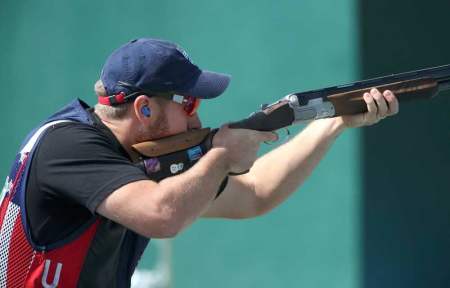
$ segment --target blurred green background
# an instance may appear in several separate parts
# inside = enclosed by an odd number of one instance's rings
[[[24,1],[1,0],[0,8],[0,81],[3,103],[0,107],[2,139],[0,174],[6,176],[18,146],[27,132],[54,111],[76,96],[94,105],[93,83],[98,79],[103,62],[112,50],[129,40],[140,37],[164,38],[179,43],[201,68],[233,74],[232,84],[222,98],[203,102],[200,113],[204,126],[216,127],[224,122],[242,118],[264,103],[269,103],[291,92],[318,88],[374,76],[434,65],[450,63],[450,41],[447,36],[446,12],[450,9],[448,1],[435,1],[433,5],[415,1],[398,1],[393,4],[385,0],[373,2],[352,0],[336,1],[128,1]],[[341,136],[304,186],[285,203],[266,216],[245,221],[200,220],[173,240],[172,276],[175,287],[450,287],[450,187],[448,176],[450,165],[449,92],[430,102],[402,106],[400,115],[371,128],[348,131]]]
[[[450,101],[450,90],[428,102],[409,103],[402,107],[400,115],[380,125],[366,129],[362,134],[362,152],[363,178],[361,211],[362,247],[362,288],[431,287],[450,287]],[[359,15],[361,31],[360,47],[361,55],[361,76],[365,77],[415,69],[419,67],[435,66],[450,63],[450,47],[448,15],[450,4],[449,0],[417,1],[397,1],[379,0],[361,2]]]

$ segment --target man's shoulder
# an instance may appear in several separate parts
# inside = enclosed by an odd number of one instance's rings
[[[50,126],[42,137],[47,138],[52,138],[64,141],[68,141],[69,139],[74,141],[87,137],[104,137],[99,129],[90,124],[72,121],[67,121],[63,122],[60,122]]]
[[[92,150],[103,149],[110,149],[113,142],[108,136],[95,126],[79,122],[70,121],[66,122],[62,122],[49,126],[43,135],[37,151],[40,156],[51,155],[56,158],[59,154],[66,155],[70,155],[88,153]]]
[[[98,128],[91,124],[75,121],[68,120],[66,121],[56,122],[55,124],[51,125],[47,128],[47,130],[46,134],[53,133],[63,133],[67,131],[85,131],[90,132],[98,131]]]

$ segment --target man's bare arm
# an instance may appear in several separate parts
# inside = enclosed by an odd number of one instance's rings
[[[353,116],[347,116],[320,120],[310,123],[302,132],[287,143],[273,150],[256,161],[249,173],[240,176],[230,177],[229,184],[223,193],[213,204],[203,216],[208,217],[241,218],[253,217],[268,212],[282,202],[298,188],[306,179],[324,156],[338,135],[347,127],[358,127],[373,124],[388,116],[396,114],[398,110],[398,103],[394,95],[388,91],[384,92],[384,97],[376,89],[369,94],[364,96],[369,112]]]
[[[227,187],[220,197],[213,204],[204,216],[209,217],[244,218],[257,216],[265,213],[280,203],[296,190],[312,172],[343,128],[337,119],[313,121],[302,132],[291,140],[261,157],[255,162],[249,173],[240,176],[230,177]]]
[[[167,178],[158,183],[149,180],[137,181],[123,186],[112,193],[97,208],[98,213],[144,236],[155,238],[165,238],[174,236],[185,227],[193,222],[210,204],[216,195],[217,189],[229,170],[225,157],[226,152],[221,149],[212,149],[193,167],[184,173],[176,176]]]
[[[185,172],[176,176],[166,178],[158,183],[149,180],[139,181],[125,185],[112,193],[99,206],[96,212],[133,230],[142,235],[154,238],[160,238],[173,237],[181,230],[192,223],[197,217],[204,213],[215,197],[222,181],[230,171],[241,171],[249,169],[255,160],[258,147],[261,142],[274,140],[274,136],[271,132],[244,131],[232,130],[225,127],[218,131],[214,139],[214,147],[191,168]]]

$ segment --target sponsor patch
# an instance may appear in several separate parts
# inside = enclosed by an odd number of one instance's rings
[[[147,174],[155,173],[161,170],[161,166],[160,161],[156,158],[149,158],[144,160],[144,163]]]
[[[202,150],[200,146],[197,146],[193,147],[188,150],[187,149],[188,156],[190,161],[194,161],[200,159],[203,155],[203,154]]]
[[[170,165],[170,170],[172,174],[175,174],[183,170],[184,166],[184,164],[182,163],[178,163]]]

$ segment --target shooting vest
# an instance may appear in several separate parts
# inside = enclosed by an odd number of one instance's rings
[[[74,121],[93,125],[92,119],[86,110],[87,105],[79,100],[75,100],[48,119],[28,135],[22,145],[4,185],[0,200],[0,287],[42,287],[46,288],[87,286],[92,287],[128,287],[135,267],[149,240],[101,216],[93,215],[91,220],[67,238],[49,246],[40,246],[32,241],[30,229],[27,219],[25,200],[26,185],[32,158],[42,136],[47,128],[58,123],[66,121]],[[114,244],[110,251],[97,245],[94,253],[91,248],[94,239],[98,233],[110,233]],[[104,268],[109,266],[114,269]]]

